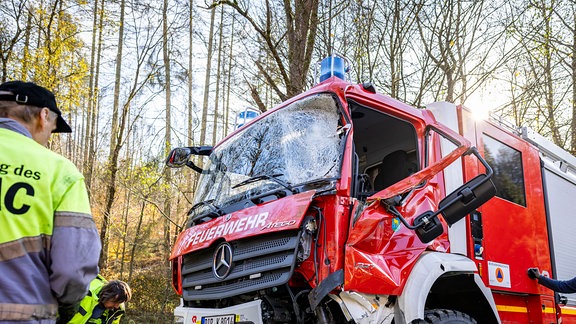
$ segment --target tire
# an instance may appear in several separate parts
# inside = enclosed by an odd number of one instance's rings
[[[435,309],[431,310],[425,311],[424,318],[423,320],[419,319],[411,322],[411,324],[477,324],[477,321],[466,314],[458,311],[443,309]]]

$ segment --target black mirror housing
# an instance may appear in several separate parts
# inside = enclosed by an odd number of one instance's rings
[[[424,243],[428,243],[443,233],[443,228],[437,217],[439,212],[450,227],[452,225],[475,210],[494,196],[497,191],[489,176],[485,174],[481,174],[476,177],[455,190],[441,201],[440,200],[438,212],[427,211],[414,219],[414,228],[419,239]]]
[[[451,225],[455,223],[479,207],[493,197],[496,193],[496,189],[490,178],[485,174],[480,174],[454,191],[442,200],[439,204],[439,209],[443,217],[448,224]]]
[[[171,150],[165,163],[169,167],[175,168],[179,168],[185,166],[192,154],[191,149],[188,147],[178,147],[180,148],[175,148]]]
[[[190,157],[193,155],[209,156],[212,153],[213,147],[209,146],[198,146],[196,147],[180,147],[172,149],[168,155],[165,163],[168,167],[175,168],[179,168],[184,166],[188,166],[198,172],[202,172],[203,170],[194,165],[194,163],[190,161]]]

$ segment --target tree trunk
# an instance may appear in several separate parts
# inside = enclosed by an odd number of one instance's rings
[[[560,135],[560,131],[556,121],[554,97],[554,84],[553,86],[554,77],[552,71],[552,57],[554,49],[552,42],[552,28],[550,24],[552,11],[552,8],[547,4],[542,3],[540,8],[542,12],[544,24],[544,35],[542,47],[544,52],[544,57],[543,58],[544,62],[543,66],[544,70],[544,83],[545,111],[544,113],[547,119],[547,122],[550,128],[553,142],[558,146],[563,147],[562,139]]]
[[[163,41],[163,58],[166,83],[166,87],[165,91],[166,95],[165,104],[166,104],[165,111],[166,122],[165,127],[165,156],[167,156],[171,148],[171,74],[168,38],[168,0],[164,0],[163,11],[163,33],[162,37]],[[164,180],[168,185],[166,186],[167,190],[164,202],[164,242],[165,260],[168,260],[171,245],[170,224],[171,198],[172,194],[170,192],[169,185],[172,182],[170,168],[164,168]]]
[[[116,191],[116,179],[118,168],[118,158],[120,149],[119,140],[119,128],[118,124],[119,106],[119,97],[121,85],[122,47],[123,49],[124,24],[125,0],[121,0],[120,7],[120,25],[118,37],[118,49],[116,59],[115,83],[112,119],[112,126],[110,136],[110,149],[107,166],[109,176],[107,186],[105,198],[105,209],[103,213],[103,217],[100,232],[100,237],[102,244],[102,248],[99,266],[102,269],[106,269],[108,265],[108,231],[113,202],[114,202]]]
[[[207,119],[209,98],[210,86],[211,69],[211,65],[213,46],[213,37],[215,14],[215,10],[214,6],[211,10],[211,18],[209,31],[208,46],[206,69],[204,89],[204,95],[202,113],[201,129],[200,140],[199,145],[206,145]]]
[[[133,274],[134,266],[136,262],[135,258],[136,250],[139,246],[140,243],[141,229],[144,217],[144,213],[146,205],[146,197],[144,197],[139,215],[137,224],[134,235],[134,242],[131,249],[130,258],[128,278],[128,282],[131,282]]]
[[[254,63],[268,84],[275,92],[279,99],[283,101],[300,93],[305,89],[308,72],[311,63],[319,20],[318,16],[319,0],[301,0],[293,7],[291,1],[283,1],[283,7],[286,30],[281,32],[275,37],[272,31],[278,29],[272,15],[271,4],[269,0],[265,1],[265,11],[262,17],[255,17],[251,15],[252,11],[240,7],[237,1],[221,0],[214,5],[223,4],[231,6],[249,22],[263,42],[261,45],[271,56],[275,65],[274,69],[269,70],[256,57]],[[249,85],[253,97],[256,103],[260,105],[262,101],[257,92],[255,85]],[[287,52],[287,58],[285,61],[281,48]],[[280,44],[284,43],[284,38],[286,43],[284,49]],[[264,21],[263,26],[258,23]],[[283,85],[286,90],[281,90]],[[264,111],[265,107],[259,106]]]
[[[221,66],[222,48],[223,40],[222,42],[223,34],[223,20],[224,8],[221,6],[220,23],[219,39],[218,50],[217,62],[216,81],[216,88],[214,108],[213,123],[212,142],[212,146],[215,146],[217,142],[218,126],[218,114],[220,98],[219,99],[221,84],[220,86],[221,74]]]
[[[96,66],[95,73],[93,77],[94,82],[93,89],[92,110],[90,122],[90,130],[88,146],[89,153],[88,158],[88,167],[85,172],[85,176],[87,181],[87,187],[91,189],[93,171],[96,157],[96,148],[98,145],[98,137],[95,135],[98,129],[99,113],[99,105],[100,101],[99,96],[99,80],[103,43],[104,9],[104,0],[100,0],[100,7],[101,9],[99,17],[98,30],[98,44],[96,56]]]
[[[121,236],[118,242],[120,253],[120,275],[119,279],[122,280],[124,276],[124,267],[126,256],[127,241],[129,228],[130,202],[131,195],[129,190],[126,190],[125,193],[125,198],[124,196],[125,201],[122,222],[122,231]],[[133,170],[130,166],[130,174],[133,174]]]
[[[188,110],[188,118],[187,127],[188,137],[187,146],[193,146],[194,140],[194,131],[193,124],[194,120],[193,113],[193,55],[193,13],[194,1],[190,0],[189,7],[189,31],[188,35],[189,39],[188,72],[187,74],[188,88],[188,100],[187,104]]]
[[[228,62],[227,74],[226,101],[225,112],[224,133],[224,137],[228,136],[229,130],[229,124],[230,102],[231,85],[232,65],[233,52],[234,40],[234,32],[231,32],[230,35],[229,51]],[[234,31],[235,17],[236,16],[232,15],[231,31]]]
[[[571,55],[571,62],[570,67],[571,75],[572,103],[571,126],[571,144],[570,146],[572,155],[576,155],[576,28],[571,29],[572,34]],[[573,18],[573,25],[571,26],[576,26],[576,11],[572,11]]]
[[[97,42],[98,26],[98,14],[99,2],[94,0],[93,19],[90,58],[89,88],[88,97],[88,101],[85,123],[84,145],[83,164],[83,172],[85,176],[85,182],[89,193],[90,192],[91,184],[91,168],[89,164],[92,144],[91,142],[94,140],[91,136],[92,132],[92,114],[94,114],[94,110],[96,103],[96,93],[94,87],[94,83],[95,75],[94,71],[96,67],[95,63],[98,46]]]
[[[30,10],[27,10],[27,20],[25,28],[24,42],[23,55],[24,61],[23,59],[22,66],[21,75],[20,79],[23,81],[27,81],[28,77],[29,67],[28,68],[30,57],[30,39],[32,24],[32,14]],[[3,83],[6,80],[2,80]]]

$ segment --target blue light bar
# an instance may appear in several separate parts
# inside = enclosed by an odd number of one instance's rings
[[[339,56],[330,56],[322,60],[320,64],[320,74],[319,81],[321,82],[333,76],[335,76],[345,81],[346,64],[345,59]]]
[[[253,108],[248,107],[241,111],[239,112],[236,117],[235,125],[236,129],[240,128],[241,127],[253,119],[257,117],[260,113],[261,112]]]

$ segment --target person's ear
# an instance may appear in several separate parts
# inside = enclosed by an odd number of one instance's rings
[[[31,134],[33,139],[40,144],[46,146],[49,140],[51,133],[56,127],[56,121],[51,118],[49,109],[45,107],[39,110],[33,119],[28,125],[29,125],[28,129]]]
[[[48,116],[47,108],[42,108],[35,114],[31,124],[33,127],[35,132],[36,131],[41,131],[46,124]]]
[[[43,121],[48,122],[50,121],[50,110],[48,108],[44,107],[45,108],[42,108],[40,112],[40,116]]]
[[[45,108],[42,108],[39,114],[39,120],[43,128],[49,128],[51,133],[56,126],[56,117],[53,117],[51,112],[49,108],[43,107]]]

